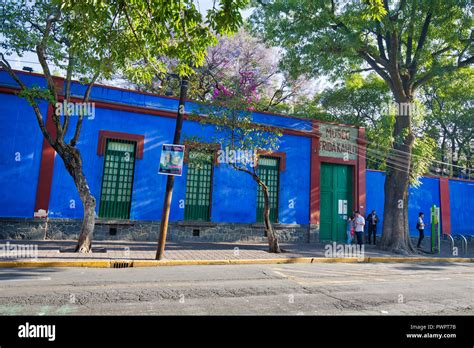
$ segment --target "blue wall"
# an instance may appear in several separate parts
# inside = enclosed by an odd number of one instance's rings
[[[100,130],[105,130],[145,135],[144,158],[136,160],[131,212],[131,219],[142,220],[160,220],[166,177],[157,173],[162,144],[171,142],[175,123],[175,119],[102,108],[96,108],[94,118],[85,118],[78,145],[84,164],[83,169],[93,195],[99,200],[104,157],[96,155]],[[20,98],[13,95],[0,94],[0,107],[1,143],[6,150],[0,156],[2,192],[0,202],[1,216],[22,217],[33,217],[41,154],[42,136],[35,119],[32,108]],[[281,173],[279,216],[281,223],[309,223],[310,138],[285,134],[281,139],[279,151],[286,151],[286,170]],[[237,172],[226,164],[220,164],[214,168],[211,214],[213,222],[244,222],[251,223],[256,221],[256,184],[248,174]],[[83,207],[72,179],[66,170],[60,157],[56,155],[49,209],[49,216],[53,218],[82,218]],[[92,91],[91,99],[176,112],[179,103],[174,99],[103,87],[95,87]],[[291,129],[311,131],[311,122],[263,113],[253,113],[255,123],[270,124]],[[176,176],[170,219],[175,221],[184,219],[184,209],[180,207],[185,200],[185,193],[187,165],[181,178]],[[183,135],[210,138],[215,134],[214,128],[186,120],[183,126]],[[44,80],[34,75],[22,74],[28,85],[45,86]],[[0,73],[0,85],[15,87],[15,83],[4,73]],[[84,86],[74,82],[71,93],[78,96],[84,92]],[[65,139],[70,139],[74,131],[76,119],[72,119]],[[188,102],[186,106],[187,112],[198,111],[199,104]],[[21,153],[22,161],[13,163],[15,151]],[[46,105],[42,105],[43,111],[46,116]]]
[[[467,234],[474,235],[474,182],[461,181],[457,180],[449,180],[450,202],[451,222],[452,234]]]
[[[99,198],[103,164],[103,156],[97,156],[99,130],[106,130],[145,135],[144,157],[136,160],[132,198],[131,219],[144,220],[160,220],[166,177],[157,173],[162,144],[172,142],[175,119],[97,108],[94,119],[85,119],[78,146],[83,157],[84,169],[91,191],[95,197]],[[279,150],[287,153],[287,170],[281,173],[280,218],[281,223],[307,223],[309,214],[309,198],[310,142],[309,138],[286,135],[281,138]],[[248,174],[237,172],[226,164],[220,164],[214,168],[212,207],[211,206],[212,221],[221,222],[256,222],[256,184]],[[58,218],[82,218],[83,209],[75,187],[60,158],[56,157],[50,203],[50,216]],[[186,167],[181,178],[176,176],[170,218],[171,222],[184,219],[184,209],[180,207],[180,201],[185,201]],[[211,126],[203,126],[195,122],[185,121],[182,133],[190,136],[197,135],[210,138],[216,133]],[[71,122],[69,136],[71,136],[75,125]]]
[[[474,182],[455,180],[449,180],[451,227],[452,234],[463,234],[474,235]],[[429,223],[429,215],[430,207],[434,204],[440,207],[440,201],[439,180],[436,178],[421,178],[422,185],[418,188],[410,187],[409,192],[409,223],[411,235],[417,236],[416,223],[419,211],[425,212],[425,223]],[[380,219],[383,220],[384,188],[385,175],[381,172],[367,170],[366,178],[367,182],[367,213],[374,209],[377,211]]]
[[[416,225],[419,212],[424,212],[426,228],[430,228],[429,221],[430,208],[434,204],[439,207],[440,205],[439,182],[438,178],[421,178],[421,186],[417,187],[410,186],[409,191],[409,210],[408,208],[410,235],[418,236],[418,232],[416,229]],[[381,227],[383,223],[384,190],[385,174],[381,172],[367,170],[366,174],[367,196],[366,204],[367,210],[367,214],[374,209],[376,210],[381,222],[379,229],[381,234]]]
[[[110,102],[135,106],[162,110],[176,112],[178,105],[178,100],[171,98],[161,96],[145,94],[129,90],[125,90],[110,88],[103,86],[93,88],[91,92],[91,100]],[[254,112],[252,115],[253,123],[271,125],[289,129],[307,131],[312,131],[312,121],[307,119],[301,119],[266,113]],[[185,108],[187,113],[198,113],[202,107],[197,102],[187,101]],[[78,83],[73,83],[71,89],[71,95],[82,96],[87,87]]]
[[[85,118],[78,146],[83,158],[85,173],[94,196],[99,200],[104,157],[97,155],[99,131],[104,130],[145,135],[144,158],[136,160],[131,212],[131,220],[160,220],[166,177],[157,173],[162,144],[171,142],[175,119],[102,108],[95,108],[95,118]],[[10,94],[0,94],[0,145],[3,150],[0,154],[0,217],[33,217],[43,138],[31,107],[22,99]],[[286,170],[280,174],[279,218],[281,223],[292,223],[307,224],[309,219],[310,158],[311,138],[285,134],[281,139],[279,151],[286,152]],[[212,222],[255,222],[257,185],[248,174],[237,172],[225,164],[218,164],[214,169],[211,214]],[[50,218],[82,218],[82,205],[71,177],[67,173],[60,157],[56,155],[50,203]],[[474,182],[450,180],[450,186],[452,223],[453,233],[465,233],[474,234]],[[92,99],[176,112],[178,102],[174,99],[103,87],[95,87],[92,91]],[[438,178],[423,178],[421,186],[417,188],[409,187],[409,222],[411,234],[418,235],[415,226],[419,210],[425,212],[429,221],[428,212],[432,204],[440,205]],[[377,210],[379,217],[383,220],[384,173],[367,170],[367,212],[373,209]],[[273,125],[296,130],[311,131],[311,121],[253,112],[254,122]],[[184,209],[179,207],[185,200],[187,165],[181,177],[176,177],[170,219],[175,221],[184,219]],[[186,120],[183,127],[183,135],[211,138],[216,134],[214,128]],[[46,86],[42,78],[27,74],[22,76],[27,85]],[[14,87],[15,83],[4,73],[0,73],[0,85]],[[73,94],[79,95],[83,93],[85,86],[73,83]],[[199,105],[188,101],[186,108],[188,112],[198,109]],[[72,136],[76,120],[72,119],[66,139]],[[46,105],[41,103],[41,111],[46,115]]]
[[[31,107],[27,102],[13,95],[0,94],[0,211],[0,216],[7,217],[33,217],[41,156],[43,137]],[[47,105],[42,103],[40,108],[43,114],[46,115]]]

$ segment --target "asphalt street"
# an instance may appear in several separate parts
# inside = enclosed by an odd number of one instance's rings
[[[108,269],[66,268],[24,269],[0,268],[0,314],[5,315],[217,315],[353,315],[448,314],[474,315],[474,265],[469,263],[383,264],[335,264],[241,265],[205,266],[179,266],[148,268]]]

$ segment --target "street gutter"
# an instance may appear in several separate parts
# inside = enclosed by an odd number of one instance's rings
[[[0,261],[0,268],[42,268],[65,267],[104,268],[120,268],[143,267],[176,266],[203,265],[235,265],[258,264],[280,264],[303,263],[427,263],[474,263],[474,258],[452,258],[430,257],[375,257],[353,258],[297,257],[291,258],[253,259],[243,259],[239,260],[233,259],[207,260],[132,260],[120,259],[98,260],[50,261],[35,260],[21,261]]]

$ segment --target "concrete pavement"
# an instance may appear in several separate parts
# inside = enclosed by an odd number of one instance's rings
[[[374,315],[435,314],[474,315],[474,265],[469,263],[367,264],[337,264],[240,265],[220,266],[188,266],[118,269],[58,268],[36,269],[0,269],[0,314],[9,315],[19,314],[38,315],[92,315],[103,314],[126,315],[169,315],[202,314],[221,315],[244,314],[295,315],[339,315],[362,314]]]
[[[167,242],[165,259],[159,262],[154,261],[156,250],[156,243],[152,242],[120,241],[100,241],[94,242],[94,252],[87,254],[79,254],[72,252],[76,241],[52,240],[43,241],[17,240],[0,242],[0,267],[102,267],[106,268],[175,265],[212,264],[287,263],[346,262],[436,262],[442,261],[451,262],[473,262],[474,255],[472,251],[466,255],[452,256],[444,248],[441,255],[436,254],[422,253],[406,257],[377,249],[372,245],[365,245],[363,252],[357,255],[353,255],[333,253],[329,258],[326,252],[328,246],[335,247],[334,243],[318,243],[314,244],[300,243],[282,243],[282,247],[286,252],[278,254],[269,253],[267,243],[214,243],[192,242]]]

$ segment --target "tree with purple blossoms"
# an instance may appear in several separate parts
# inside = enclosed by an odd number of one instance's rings
[[[232,159],[227,163],[219,163],[223,165],[227,165],[237,171],[250,175],[263,192],[264,202],[263,218],[265,233],[268,239],[269,247],[269,252],[276,253],[283,252],[279,245],[277,234],[273,229],[270,217],[270,208],[269,187],[259,175],[258,166],[258,161],[261,154],[270,154],[278,149],[281,131],[277,128],[254,123],[252,112],[259,101],[258,86],[256,82],[255,73],[251,71],[241,71],[238,78],[233,79],[230,84],[217,83],[212,93],[212,100],[207,104],[202,106],[197,114],[191,115],[190,119],[199,122],[202,126],[210,125],[214,126],[216,135],[210,138],[202,139],[196,136],[190,137],[185,136],[189,142],[193,142],[202,152],[211,151],[212,147],[210,144],[218,144],[232,153],[242,153],[247,155]]]
[[[279,67],[281,54],[277,48],[267,46],[259,39],[252,36],[243,27],[232,36],[218,35],[218,45],[208,47],[203,66],[197,68],[189,80],[188,98],[201,102],[208,102],[213,100],[213,92],[219,84],[232,85],[234,81],[240,79],[241,74],[253,72],[253,82],[260,98],[255,104],[255,108],[260,111],[281,112],[285,113],[289,111],[291,102],[298,96],[304,94],[310,83],[309,79],[303,75],[293,77]],[[135,88],[144,91],[175,96],[179,96],[179,81],[164,75],[157,75],[150,83],[142,84],[136,84]],[[169,59],[166,63],[169,71],[175,71],[175,61]]]

